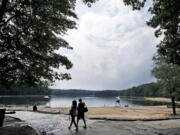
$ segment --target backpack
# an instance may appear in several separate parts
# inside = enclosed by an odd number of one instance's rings
[[[84,107],[84,112],[88,112],[88,109],[86,105]]]

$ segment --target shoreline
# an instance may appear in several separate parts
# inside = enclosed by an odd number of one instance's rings
[[[156,97],[144,97],[145,100],[149,101],[153,101],[165,103],[171,103],[171,99],[170,98]],[[180,105],[180,101],[176,101],[175,100],[176,104]]]
[[[177,135],[179,133],[180,129],[180,124],[179,126],[180,119],[172,119],[170,120],[166,120],[146,121],[129,121],[109,120],[92,120],[92,121],[88,123],[88,130],[84,130],[82,126],[82,124],[80,124],[79,132],[78,134],[88,134],[86,135],[97,133],[95,134],[102,135],[106,135],[113,134],[117,135],[130,134],[148,134],[157,135],[157,133],[162,135],[167,134]],[[58,134],[56,135],[63,134],[77,134],[75,130],[71,130],[71,131],[66,128],[68,127],[70,120],[66,115],[62,116],[54,115],[49,115],[37,113],[21,112],[16,112],[19,113],[16,117],[23,115],[22,119],[26,122],[29,123],[29,121],[31,124],[30,125],[22,124],[18,126],[17,124],[15,125],[10,124],[9,126],[2,127],[1,130],[0,134],[2,133],[11,134],[15,132],[19,134],[26,132],[26,135],[30,135],[45,134],[49,135],[52,134]],[[27,114],[29,114],[29,117],[34,116],[36,117],[36,121],[33,121],[35,120],[27,118],[26,120],[23,118],[26,118]],[[65,123],[63,122],[63,126],[61,122],[60,124],[59,121],[64,121],[65,120]],[[49,124],[51,126],[48,128]],[[32,120],[32,124],[30,121]],[[39,122],[39,124],[36,123]],[[53,126],[53,128],[50,127]],[[60,119],[58,118],[61,117]],[[86,120],[89,121],[91,120]]]
[[[88,111],[89,110],[86,114],[86,116],[88,119],[115,120],[131,121],[140,120],[148,121],[153,120],[164,120],[176,118],[180,118],[180,108],[176,108],[177,114],[178,115],[174,117],[172,114],[172,108],[168,108],[165,106],[138,106],[134,107],[88,107]],[[44,107],[38,107],[38,113],[57,114],[63,114],[68,115],[69,109],[70,108],[64,108],[56,107],[58,108]],[[6,110],[9,111],[33,111],[32,106],[30,107],[6,107]]]

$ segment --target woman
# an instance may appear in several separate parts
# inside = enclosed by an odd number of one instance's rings
[[[74,123],[75,127],[76,127],[76,131],[78,131],[78,127],[75,121],[75,118],[77,114],[77,104],[76,100],[73,100],[72,103],[71,110],[70,108],[69,113],[71,117],[71,122],[69,128],[70,130],[73,123]]]

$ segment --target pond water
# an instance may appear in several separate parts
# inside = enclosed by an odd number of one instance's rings
[[[48,98],[44,96],[1,96],[0,99],[0,105],[10,105],[23,106],[27,106],[36,104],[41,106],[60,107],[70,107],[71,105],[72,100],[77,100],[80,98],[85,102],[88,107],[94,107],[111,106],[115,106],[116,102],[115,101],[115,97],[109,98],[95,97],[71,97],[53,96],[49,96],[49,98]],[[166,103],[147,101],[142,98],[126,97],[121,97],[121,106],[127,105],[130,106],[145,106],[158,105],[162,105]]]

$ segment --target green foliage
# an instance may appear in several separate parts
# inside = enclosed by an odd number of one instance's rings
[[[160,88],[160,85],[156,83],[147,83],[149,84],[144,84],[136,87],[132,87],[132,88],[121,91],[119,91],[119,95],[122,96],[126,96],[141,97],[161,97],[163,96],[162,91]]]
[[[56,80],[71,79],[70,74],[66,73],[62,73],[53,69],[58,69],[59,67],[63,67],[67,69],[71,68],[73,64],[66,58],[68,57],[62,55],[56,51],[60,48],[72,49],[72,47],[62,38],[64,34],[68,31],[66,30],[76,28],[76,24],[75,20],[77,17],[74,11],[76,0],[1,0],[0,3],[0,69],[0,85],[6,87],[26,85],[32,86],[39,85],[48,85],[52,83]],[[83,0],[84,3],[89,5],[97,0]]]
[[[0,64],[0,85],[6,86],[21,85],[27,84],[31,86],[36,85],[46,85],[50,83],[54,82],[55,79],[61,80],[62,79],[70,79],[70,75],[66,73],[60,73],[52,69],[62,66],[69,70],[72,66],[72,63],[65,57],[54,51],[62,47],[69,49],[73,49],[69,45],[61,36],[66,33],[68,29],[76,28],[76,24],[71,18],[77,18],[76,14],[73,12],[74,6],[74,2],[70,0],[20,0],[18,1],[2,0],[0,7]]]
[[[157,55],[154,60],[155,60],[155,66],[153,70],[152,69],[152,73],[158,80],[159,84],[161,84],[164,89],[164,92],[166,96],[170,97],[172,102],[172,106],[173,114],[176,115],[176,107],[175,100],[178,96],[179,99],[180,89],[180,65],[179,65],[168,63],[167,62],[164,57]]]
[[[180,65],[180,1],[178,0],[153,0],[148,11],[151,13],[152,17],[147,23],[150,26],[156,29],[155,34],[156,37],[159,37],[160,35],[164,35],[164,37],[162,41],[157,45],[158,49],[158,52],[160,55],[165,57],[167,62]],[[134,10],[140,10],[144,5],[146,1],[147,0],[124,0],[125,5],[130,5],[132,6]]]
[[[140,10],[143,6],[144,8],[144,5],[146,1],[146,0],[141,1],[137,0],[123,0],[126,6],[127,5],[132,5],[133,10]]]
[[[88,96],[103,97],[114,97],[119,95],[119,91],[113,90],[105,90],[101,91],[87,90],[71,89],[66,90],[56,89],[52,89],[52,93],[53,95],[64,96],[70,96],[74,97],[75,96],[79,97],[84,96]]]
[[[160,88],[160,85],[156,83],[147,83],[149,84],[144,84],[139,86],[130,88],[125,90],[105,90],[101,91],[87,90],[77,90],[79,89],[73,90],[52,90],[52,94],[54,95],[67,96],[91,96],[104,97],[108,97],[125,96],[142,97],[161,97],[163,96],[162,91]]]
[[[92,3],[94,3],[99,0],[81,0],[89,7],[91,7]]]
[[[1,86],[0,91],[0,95],[49,95],[51,94],[51,90],[50,90],[46,87],[39,87],[41,86],[33,87],[26,86],[23,86],[19,87],[7,88],[9,89],[5,88],[2,88]]]
[[[153,75],[158,79],[158,82],[162,87],[164,91],[164,94],[168,96],[169,97],[175,97],[179,95],[180,93],[180,66],[178,65],[163,63],[159,64],[161,65],[156,65],[156,66],[152,71]]]

